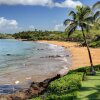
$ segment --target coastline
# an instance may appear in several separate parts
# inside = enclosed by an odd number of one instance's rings
[[[57,72],[53,73],[52,72],[50,76],[48,75],[47,74],[46,78],[43,78],[43,81],[37,82],[33,80],[32,80],[30,85],[29,88],[24,89],[20,89],[12,93],[5,94],[1,94],[0,96],[0,100],[2,99],[2,100],[6,99],[4,100],[16,100],[17,97],[18,99],[19,100],[25,100],[31,97],[34,97],[39,95],[40,94],[44,93],[44,92],[50,83],[55,80],[58,79],[63,76],[67,74],[69,70],[70,65],[69,67],[68,65],[68,69],[66,66],[63,66],[62,69]],[[68,53],[68,58],[70,58],[69,54]],[[57,46],[59,45],[54,44]],[[19,84],[19,81],[15,81],[18,82]],[[52,44],[50,43],[49,43],[47,44]]]
[[[67,68],[64,68],[57,73],[59,74],[53,75],[52,76],[45,79],[44,81],[40,82],[34,82],[33,80],[29,88],[24,90],[16,91],[15,93],[6,95],[0,95],[0,99],[15,100],[17,98],[19,98],[21,100],[25,100],[31,97],[32,96],[34,97],[44,92],[50,83],[51,82],[61,77],[62,76],[66,75],[68,72],[70,70],[80,68],[77,66],[89,66],[89,61],[88,59],[87,61],[88,57],[87,51],[85,47],[79,47],[79,44],[78,44],[74,42],[68,42],[52,41],[43,40],[41,41],[35,41],[37,42],[53,44],[59,46],[63,47],[67,50],[69,50],[72,58],[72,62],[73,60],[71,67]],[[93,56],[93,59],[97,56],[98,58],[95,59],[94,61],[95,61],[94,65],[99,64],[100,64],[100,60],[99,62],[100,56],[99,56],[100,54],[100,48],[96,49],[91,49],[92,53],[92,56],[94,53],[97,55]],[[84,56],[83,54],[84,51]],[[84,60],[82,59],[85,58]]]
[[[61,68],[59,70],[57,69],[52,71],[54,72],[50,72],[50,69],[49,72],[47,74],[43,74],[42,76],[42,73],[40,77],[40,75],[35,76],[37,75],[33,76],[35,75],[31,76],[27,76],[25,79],[22,73],[21,77],[22,76],[21,78],[19,74],[17,76],[17,72],[14,72],[14,75],[18,77],[16,81],[15,78],[12,82],[12,84],[8,83],[6,83],[8,84],[3,86],[9,87],[10,85],[12,90],[12,86],[13,88],[17,88],[15,87],[16,83],[17,85],[21,85],[21,87],[19,86],[17,87],[19,88],[23,87],[22,84],[24,81],[25,80],[28,82],[24,85],[26,86],[25,88],[31,87],[30,86],[32,82],[43,82],[44,80],[52,78],[59,74],[61,75],[59,76],[62,76],[68,73],[70,65],[71,62],[69,61],[70,55],[69,53],[66,53],[62,55],[61,56],[62,52],[61,54],[59,53],[56,54],[56,52],[54,56],[53,55],[49,56],[51,57],[47,56],[46,59],[55,59],[58,61],[62,60],[61,61],[65,60],[63,61],[66,63],[62,64],[63,62],[61,63],[62,65],[62,67],[59,63],[59,62],[56,64],[56,69],[57,67]],[[46,43],[47,44],[51,44],[50,45],[51,48],[53,45],[53,49],[55,49],[54,45],[55,46],[58,48],[59,47],[64,49],[64,52],[66,52],[65,48],[64,48],[61,46],[56,45],[48,43]],[[13,73],[8,73],[2,76],[5,77],[6,77],[6,75],[12,79],[13,79]],[[3,83],[1,83],[1,88],[2,86],[2,84],[5,84]],[[23,40],[19,40],[17,41],[21,41]],[[41,42],[43,44],[45,44],[45,43]],[[67,64],[66,62],[69,62],[69,63]],[[32,43],[33,45],[33,40],[32,42],[31,40]],[[38,42],[36,41],[34,41],[34,42]],[[31,72],[32,74],[34,73],[32,72]],[[26,85],[28,84],[29,86]],[[41,58],[42,60],[42,57]],[[49,61],[50,63],[50,60]]]
[[[80,47],[78,43],[74,42],[70,42],[56,41],[41,40],[37,42],[44,42],[57,45],[60,46],[61,46],[70,51],[72,58],[72,64],[69,70],[71,70],[76,69],[81,67],[90,66],[90,63],[87,50],[86,47]],[[100,48],[90,48],[91,54],[92,54],[93,64],[96,65],[100,64]]]

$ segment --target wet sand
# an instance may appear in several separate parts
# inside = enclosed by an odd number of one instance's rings
[[[90,63],[88,53],[86,47],[80,47],[78,43],[74,42],[68,42],[56,41],[52,41],[42,40],[38,42],[45,42],[53,44],[60,46],[62,46],[66,48],[66,49],[70,51],[72,58],[72,64],[70,68],[70,69],[74,69],[86,66],[90,66]],[[93,61],[94,66],[95,65],[100,64],[100,48],[90,48],[91,53]]]

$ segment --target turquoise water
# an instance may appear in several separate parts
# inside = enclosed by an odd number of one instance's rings
[[[44,43],[33,42],[21,41],[16,40],[12,39],[13,40],[7,39],[1,39],[0,42],[0,93],[4,93],[6,91],[8,94],[9,90],[11,91],[12,86],[16,86],[14,87],[21,85],[21,87],[25,88],[28,87],[31,82],[36,81],[41,81],[53,75],[57,74],[62,68],[69,67],[69,56],[68,58],[69,52],[66,52],[63,47],[59,47],[55,45]],[[66,56],[67,54],[67,58]]]

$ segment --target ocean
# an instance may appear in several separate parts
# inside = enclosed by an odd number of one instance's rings
[[[27,41],[23,41],[12,39],[0,39],[0,94],[6,94],[11,93],[23,88],[28,88],[33,81],[38,82],[42,81],[47,78],[53,76],[51,75],[56,75],[58,71],[59,72],[62,69],[70,66],[70,59],[69,55],[70,55],[69,51],[67,51],[62,47],[55,45],[46,43]]]

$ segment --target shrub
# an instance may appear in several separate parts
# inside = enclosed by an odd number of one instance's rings
[[[94,41],[89,44],[89,46],[94,48],[99,47],[100,47],[100,40],[96,41]]]
[[[57,94],[58,95],[65,94],[71,91],[77,90],[81,87],[82,73],[76,73],[74,74],[70,74],[63,77],[59,79],[54,81],[49,85],[48,90],[49,93]]]
[[[75,98],[77,94],[77,92],[81,87],[81,82],[83,73],[75,73],[66,75],[65,76],[58,79],[50,83],[50,84],[47,89],[47,90],[44,94],[45,100],[73,100],[73,98]],[[31,100],[41,100],[41,96],[33,99]]]

